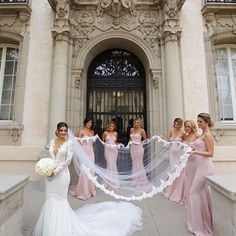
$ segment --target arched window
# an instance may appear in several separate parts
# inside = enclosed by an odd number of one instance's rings
[[[221,121],[234,122],[236,122],[236,46],[231,46],[225,45],[227,46],[220,46],[216,48],[215,52],[216,64],[217,84],[219,101],[219,105],[220,117]]]
[[[87,91],[87,116],[93,117],[98,126],[101,122],[104,129],[108,121],[112,120],[116,122],[117,129],[119,136],[119,141],[126,143],[129,137],[129,129],[132,124],[132,120],[139,117],[143,120],[144,126],[146,126],[146,98],[145,71],[143,66],[139,59],[133,54],[125,50],[119,49],[113,49],[101,53],[96,57],[94,59],[91,63],[88,70]]]
[[[18,54],[18,50],[17,46],[11,45],[1,45],[0,43],[0,120],[12,120],[13,118],[14,101],[15,95],[16,78],[17,70]]]

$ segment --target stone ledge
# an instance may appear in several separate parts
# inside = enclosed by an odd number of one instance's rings
[[[0,235],[13,235],[22,236],[23,214],[23,198],[24,188],[30,176],[20,175],[0,175]]]
[[[17,191],[23,187],[27,182],[29,178],[29,176],[19,175],[0,175],[0,202],[7,198],[9,196]]]
[[[212,194],[213,212],[214,236],[235,236],[236,230],[236,183],[235,178],[236,180],[236,175],[228,175],[224,176],[213,176],[207,177],[207,181],[211,189]]]
[[[215,190],[219,192],[226,197],[232,201],[236,202],[236,175],[227,175],[223,176],[219,175],[221,176],[209,176],[207,177],[207,181],[210,187]]]

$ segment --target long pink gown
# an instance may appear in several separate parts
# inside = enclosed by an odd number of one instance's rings
[[[109,189],[115,188],[119,186],[119,181],[116,177],[118,173],[117,168],[118,146],[117,148],[116,141],[116,137],[111,135],[107,135],[105,138],[105,146],[104,153],[107,164],[107,169],[114,177],[114,181],[111,183],[105,183],[105,187]]]
[[[179,177],[177,177],[173,184],[166,189],[163,194],[165,197],[173,201],[182,205],[184,205],[186,202],[186,176],[185,169],[183,169]],[[180,149],[177,150],[174,145],[173,148],[174,149],[170,149],[169,160],[170,158],[170,163],[174,165],[177,161],[180,156],[181,156],[182,152]],[[170,140],[171,142],[175,142],[176,141],[181,142],[183,141],[182,138],[172,138],[171,136]]]
[[[189,160],[188,165],[186,170],[187,186],[186,185],[187,193],[187,204],[186,202],[187,210],[187,225],[189,230],[197,236],[212,236],[213,227],[212,218],[212,204],[210,192],[209,188],[206,182],[206,175],[213,175],[213,166],[211,158],[200,155],[194,154]],[[197,151],[203,152],[207,150],[206,144],[203,139],[199,138],[194,141],[194,146]]]
[[[81,173],[78,180],[77,185],[74,191],[71,191],[72,195],[77,198],[82,200],[86,200],[91,197],[96,196],[96,192],[95,187],[91,180],[89,180],[86,174],[82,172]],[[95,157],[93,147],[93,141],[91,140],[86,140],[86,139],[82,141],[81,144],[84,150],[93,163],[95,161]],[[84,137],[82,138],[87,138],[85,137]]]
[[[132,143],[130,147],[130,151],[132,162],[132,173],[136,172],[137,171],[141,171],[139,172],[143,173],[138,176],[133,178],[134,186],[141,186],[139,187],[145,186],[149,183],[147,177],[145,173],[143,162],[144,151],[143,146],[141,142],[142,137],[141,134],[137,133],[131,133],[130,136],[131,141],[133,141],[136,143]]]

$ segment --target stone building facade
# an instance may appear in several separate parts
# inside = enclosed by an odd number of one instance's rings
[[[34,165],[38,155],[54,135],[56,123],[65,120],[74,131],[81,127],[84,117],[90,113],[91,94],[98,94],[95,103],[105,94],[100,111],[107,115],[122,116],[125,128],[131,113],[133,119],[141,112],[149,136],[156,134],[167,135],[175,117],[195,120],[198,113],[209,112],[215,122],[213,131],[216,143],[215,158],[216,173],[231,174],[236,167],[236,30],[236,2],[232,0],[223,1],[180,0],[45,0],[2,0],[0,4],[0,82],[1,103],[0,120],[0,173],[30,174],[32,180],[38,178],[34,173]],[[91,65],[98,63],[109,50],[115,55],[132,55],[130,67],[132,72],[134,66],[131,62],[136,60],[141,64],[145,86],[132,91],[131,86],[120,78],[120,89],[110,86],[110,82],[100,84],[100,90],[89,92]],[[111,101],[109,89],[114,91],[118,113],[112,108],[106,111],[105,100]],[[141,98],[139,110],[126,112],[134,102]],[[123,105],[117,105],[121,96],[126,93],[126,88],[130,88],[127,97],[123,99]],[[125,73],[130,78],[136,77],[134,72]],[[103,66],[102,61],[97,69]],[[132,102],[128,102],[130,96]]]

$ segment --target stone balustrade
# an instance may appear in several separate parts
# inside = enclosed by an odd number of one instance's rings
[[[236,175],[227,175],[225,176],[213,176],[207,177],[207,182],[211,188],[213,204],[213,212],[214,232],[214,236],[236,236]]]
[[[22,230],[23,218],[22,220],[23,212],[23,198],[24,188],[30,176],[16,175],[0,175],[0,236],[22,236]]]

